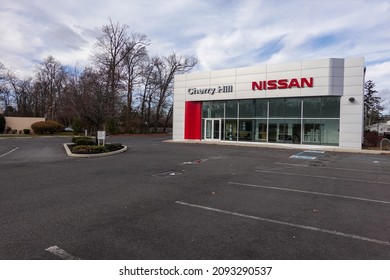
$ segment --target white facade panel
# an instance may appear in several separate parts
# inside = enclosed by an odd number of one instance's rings
[[[358,86],[344,86],[344,96],[351,96],[356,97],[354,98],[358,100],[358,99],[360,95],[362,100],[364,98],[361,96],[361,92],[362,90],[361,85],[356,85]]]
[[[186,75],[184,74],[178,74],[180,75],[175,75],[174,80],[175,82],[180,81],[185,81],[186,79]]]
[[[316,87],[329,87],[330,83],[331,85],[332,78],[328,76],[329,77],[318,77],[314,79],[314,87],[309,89],[315,91],[316,89]]]
[[[362,84],[363,80],[363,76],[352,76],[350,77],[344,77],[344,86],[360,86]]]
[[[183,109],[184,111],[185,105],[185,98],[183,101],[177,100],[175,98],[174,104],[174,108],[177,109]]]
[[[294,71],[297,69],[301,69],[301,61],[297,61],[299,62],[294,62],[279,64],[273,64],[267,65],[267,73],[280,72]]]
[[[364,58],[362,57],[358,57],[356,58],[346,58],[344,61],[344,66],[345,68],[356,67],[362,67],[362,64],[364,67]]]
[[[208,71],[206,72],[197,72],[189,74],[185,74],[186,80],[187,81],[192,80],[209,79],[210,77],[210,72]]]
[[[340,68],[334,67],[336,68],[331,68],[330,71],[330,76],[337,77],[341,77],[345,76],[344,73],[344,67]]]
[[[176,80],[175,78],[174,83],[174,88],[184,88],[186,87],[186,83],[185,80]]]
[[[225,70],[219,70],[210,72],[210,78],[221,77],[231,77],[236,75],[236,69],[229,69]]]
[[[337,96],[342,96],[343,94],[344,87],[342,86],[334,86],[330,89],[332,94],[332,95]]]
[[[302,69],[301,74],[302,77],[312,77],[316,78],[321,77],[328,77],[332,76],[332,74],[329,68],[312,68],[310,69]]]
[[[344,115],[343,118],[343,124],[354,124],[354,125],[362,123],[361,122],[361,117],[363,116],[351,114],[349,115]]]
[[[192,87],[201,88],[209,87],[210,83],[210,79],[200,79],[196,80],[188,80],[186,81],[186,85],[187,89]]]
[[[344,86],[344,77],[342,76],[334,76],[332,77],[331,78],[331,83],[329,84],[332,84],[334,86]]]
[[[327,86],[316,86],[314,91],[312,88],[302,88],[301,91],[301,97],[315,96],[319,96],[330,95],[330,88]]]
[[[247,86],[248,82],[250,84],[254,81],[259,82],[257,81],[262,81],[267,80],[267,74],[265,73],[261,73],[259,74],[241,75],[237,75],[236,78],[236,84],[243,83],[245,83]],[[249,87],[250,89],[250,86]]]
[[[210,96],[212,95],[208,94],[196,94],[190,95],[187,91],[186,96],[186,101],[208,101],[210,100]]]
[[[266,97],[270,98],[274,98],[291,97],[300,97],[301,95],[301,89],[293,88],[292,89],[278,90],[267,90],[266,93]]]
[[[237,68],[236,70],[236,74],[237,76],[246,75],[259,74],[268,72],[267,71],[267,66],[265,65],[260,65],[262,66],[257,66],[241,68]]]
[[[237,91],[237,96],[240,96],[240,93],[238,92],[248,91],[252,93],[252,94],[254,93],[251,89],[251,82],[248,81],[247,83],[236,83],[235,88],[236,93]]]
[[[364,69],[361,68],[363,67],[351,67],[349,68],[345,68],[344,76],[346,77],[357,76],[364,76]]]
[[[289,79],[296,78],[300,79],[301,77],[301,69],[293,71],[275,72],[271,72],[267,73],[267,80],[271,80],[276,79],[274,80],[285,79]]]
[[[210,86],[228,85],[233,84],[235,83],[235,79],[232,79],[232,77],[215,77],[210,79]]]
[[[215,94],[210,96],[210,100],[227,100],[236,99],[236,93],[234,92],[229,92],[231,93],[227,93]]]
[[[256,92],[249,90],[245,90],[247,91],[238,91],[236,92],[236,96],[239,96],[240,99],[248,99],[253,98],[251,99],[263,98],[267,98],[267,92],[265,91],[254,91]]]
[[[185,94],[177,94],[175,95],[175,99],[174,103],[178,106],[183,103],[184,103],[184,102],[186,99]],[[186,89],[183,88],[179,88],[183,91]]]
[[[328,70],[331,66],[331,59],[320,59],[316,60],[302,61],[302,63],[301,64],[303,69],[323,68],[328,68]]]
[[[345,59],[344,64],[344,91],[342,99],[341,97],[340,120],[340,146],[345,147],[361,148],[364,124],[363,121],[363,107],[364,69],[364,58],[353,58],[351,59]]]
[[[343,145],[341,146],[346,147],[350,147],[357,148],[356,145],[356,133],[354,132],[343,132],[340,136],[342,139]],[[340,129],[341,131],[341,126]]]

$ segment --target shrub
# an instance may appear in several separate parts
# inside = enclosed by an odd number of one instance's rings
[[[23,129],[24,134],[30,134],[30,129]]]
[[[108,119],[106,122],[106,127],[109,134],[114,134],[118,132],[118,129],[119,125],[117,119]]]
[[[72,127],[74,134],[78,134],[83,132],[83,128],[82,123],[80,119],[75,119],[72,124]]]
[[[17,133],[17,129],[12,129],[12,134],[16,134]]]
[[[84,140],[95,141],[95,138],[82,136],[75,136],[73,137],[72,138],[72,142],[75,143],[76,143],[76,141],[80,140]]]
[[[76,138],[75,143],[77,146],[84,145],[92,146],[96,144],[94,139],[90,138],[90,139],[83,138],[85,139],[77,139]]]
[[[6,123],[4,115],[0,114],[0,133],[3,133],[5,131],[5,127]]]
[[[10,133],[12,129],[11,128],[7,126],[6,129],[6,133],[9,134]]]
[[[105,148],[103,146],[89,145],[80,145],[78,146],[74,146],[71,148],[73,153],[86,154],[98,153],[102,153],[105,152]]]
[[[110,144],[106,144],[105,147],[106,151],[114,151],[119,150],[124,147],[123,146],[121,143],[112,143]]]
[[[367,147],[374,147],[378,146],[383,137],[379,136],[377,132],[375,131],[365,131],[364,134],[364,146]]]
[[[52,134],[55,132],[59,132],[63,130],[64,128],[62,125],[57,122],[50,120],[46,120],[48,121],[40,121],[32,124],[31,127],[34,131],[35,133],[39,134],[43,134],[48,133]]]

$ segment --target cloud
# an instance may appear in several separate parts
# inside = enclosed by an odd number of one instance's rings
[[[52,54],[59,60],[64,63],[75,63],[75,57],[79,57],[79,54],[85,52],[85,47],[89,48],[88,53],[91,46],[89,40],[91,40],[90,31],[76,26],[68,25],[66,21],[60,22],[47,7],[41,7],[36,3],[43,3],[37,0],[35,4],[30,2],[23,3],[23,1],[18,3],[9,3],[2,7],[0,11],[0,26],[4,31],[2,35],[4,39],[0,41],[0,49],[5,56],[0,56],[0,61],[4,61],[6,65],[24,75],[29,75],[38,61],[42,61],[44,57]]]
[[[375,88],[378,92],[378,94],[381,98],[382,104],[385,108],[385,114],[390,114],[390,78],[389,80],[390,74],[390,61],[369,65],[368,65],[366,69],[366,80],[372,80],[375,84]]]
[[[280,63],[304,59],[313,59],[331,57],[349,57],[364,56],[367,64],[367,76],[377,84],[377,89],[390,99],[388,93],[390,86],[387,81],[390,67],[390,34],[387,29],[390,24],[390,2],[386,0],[332,0],[324,1],[290,0],[270,1],[248,0],[235,1],[231,0],[146,0],[142,1],[128,0],[105,1],[101,0],[58,1],[42,0],[21,0],[17,1],[6,1],[0,8],[0,27],[2,31],[2,39],[0,43],[0,61],[11,68],[18,69],[27,74],[38,61],[51,54],[64,64],[81,65],[87,64],[101,26],[107,24],[109,16],[115,22],[129,25],[129,31],[146,34],[151,41],[150,51],[152,55],[167,55],[173,51],[190,55],[195,55],[200,59],[199,70],[212,70],[268,63]]]

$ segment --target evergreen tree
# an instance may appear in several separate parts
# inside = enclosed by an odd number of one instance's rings
[[[375,87],[375,83],[371,80],[369,80],[365,82],[364,105],[364,109],[365,127],[366,129],[373,124],[381,120],[382,115],[380,114],[383,110],[383,108],[380,103],[381,97],[377,96],[378,91],[374,89]]]

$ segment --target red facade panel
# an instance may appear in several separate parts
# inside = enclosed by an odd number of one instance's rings
[[[184,139],[188,139],[199,140],[201,139],[201,122],[202,106],[202,102],[193,102],[187,101],[185,104],[185,118],[184,135]]]

